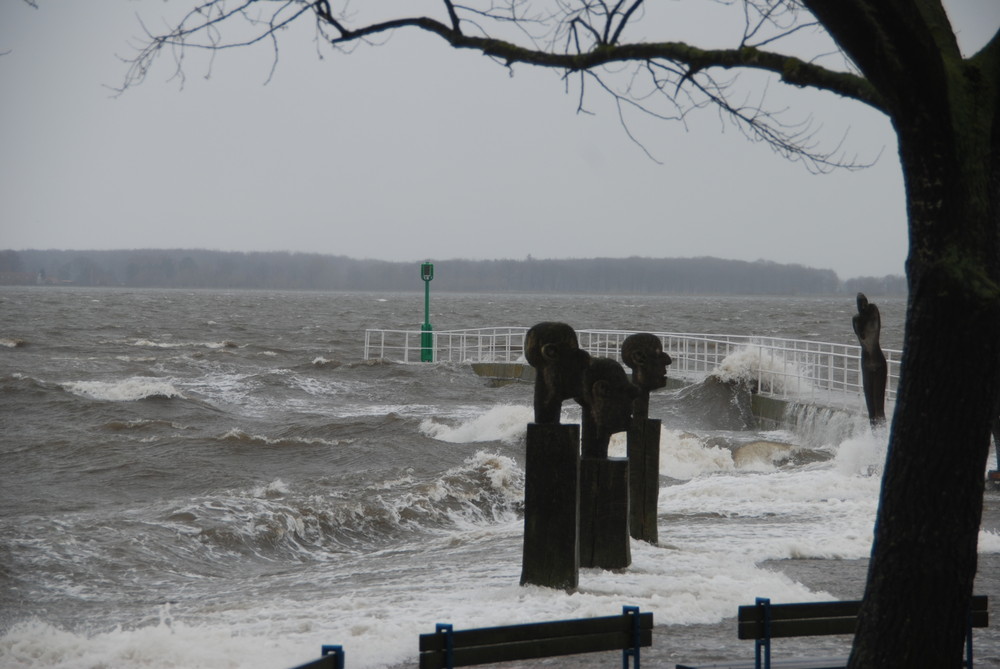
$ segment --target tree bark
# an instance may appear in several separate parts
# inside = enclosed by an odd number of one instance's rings
[[[972,297],[964,287],[937,270],[918,277],[910,301],[899,394],[884,474],[866,590],[851,660],[850,667],[960,667],[966,617],[977,565],[977,541],[981,516],[985,466],[989,445],[989,425],[995,405],[998,351],[998,309]]]
[[[877,48],[848,36],[842,41],[866,75],[882,93],[897,132],[907,198],[910,246],[907,264],[909,296],[900,380],[881,492],[866,590],[849,667],[961,667],[966,618],[977,567],[977,544],[990,431],[1000,394],[1000,237],[997,134],[999,127],[997,107],[996,47],[986,65],[960,59],[952,34],[939,35],[944,12],[919,0],[920,10],[891,1],[866,3],[872,11],[863,18],[854,17],[883,38]],[[821,19],[840,42],[838,19],[824,16],[839,11],[825,0],[812,0]]]

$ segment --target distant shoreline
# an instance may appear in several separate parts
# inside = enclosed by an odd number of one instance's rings
[[[853,295],[860,291],[870,296],[906,296],[906,278],[896,275],[841,280],[832,270],[763,261],[749,262],[708,257],[692,258],[645,258],[534,259],[530,255],[525,260],[435,260],[436,271],[431,287],[434,292],[485,293],[703,296],[824,296]],[[81,251],[59,250],[0,250],[0,285],[84,286],[89,287],[404,292],[423,290],[418,263],[352,259],[344,256],[281,252],[229,252],[193,249],[155,250],[154,249]]]

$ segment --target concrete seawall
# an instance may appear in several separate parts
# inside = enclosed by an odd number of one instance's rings
[[[529,365],[520,363],[502,363],[480,362],[471,364],[473,370],[478,376],[488,379],[491,385],[503,385],[504,383],[521,382],[534,383],[535,377],[535,369]]]

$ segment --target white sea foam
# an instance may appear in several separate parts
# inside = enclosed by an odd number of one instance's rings
[[[158,342],[146,339],[139,339],[132,342],[132,346],[152,348],[173,348],[179,345],[174,342]]]
[[[526,431],[526,424],[533,420],[533,408],[515,405],[499,405],[487,410],[479,416],[455,425],[450,425],[433,418],[425,419],[420,425],[420,431],[429,437],[451,443],[469,443],[491,441],[501,441],[513,443],[523,438]]]
[[[467,568],[425,572],[418,585],[406,585],[414,560],[433,562],[437,551],[455,551],[455,546],[406,547],[398,566],[384,570],[385,587],[365,589],[364,593],[318,580],[307,599],[275,596],[255,602],[252,621],[239,609],[208,607],[202,612],[179,606],[168,613],[151,612],[155,622],[138,628],[73,633],[46,623],[26,622],[14,626],[0,640],[0,655],[10,667],[132,666],[153,669],[182,666],[193,669],[228,666],[250,669],[272,669],[297,665],[318,657],[321,644],[343,644],[350,668],[374,669],[415,661],[417,635],[434,631],[434,622],[453,622],[457,629],[620,613],[623,603],[656,613],[658,624],[711,623],[732,615],[737,605],[747,603],[760,593],[788,601],[827,599],[829,594],[812,592],[779,573],[757,567],[738,556],[695,554],[634,542],[632,568],[619,574],[593,569],[581,570],[579,591],[572,594],[546,588],[518,586],[518,551],[504,551],[510,559],[498,559],[489,546],[462,546],[471,562]],[[519,523],[513,522],[497,527],[507,548],[518,543]]]
[[[149,363],[156,362],[157,358],[149,356],[139,356],[119,355],[114,358],[124,362],[132,362]]]
[[[394,415],[415,418],[421,418],[434,413],[436,408],[430,405],[414,403],[404,404],[355,403],[339,405],[331,408],[330,412],[339,417],[368,417],[373,416],[378,417]]]
[[[790,558],[856,559],[868,557],[878,478],[845,474],[830,462],[802,470],[756,474],[722,471],[663,488],[660,495],[660,546],[632,541],[633,563],[625,573],[615,573],[594,569],[581,569],[579,590],[572,594],[531,586],[519,587],[521,520],[509,515],[486,522],[459,523],[455,529],[379,552],[358,554],[352,562],[302,575],[310,581],[287,594],[258,595],[251,611],[235,606],[180,606],[151,613],[151,623],[137,628],[74,632],[31,620],[12,627],[0,640],[0,663],[14,667],[134,666],[148,668],[237,666],[248,669],[278,669],[317,658],[321,644],[343,644],[350,668],[375,669],[415,662],[417,635],[433,631],[434,622],[453,622],[457,629],[547,620],[617,614],[624,603],[655,612],[658,625],[711,624],[733,615],[736,607],[764,594],[778,601],[816,601],[834,598],[829,593],[811,590],[780,572],[760,565],[763,560]],[[288,516],[287,497],[296,491],[279,479],[251,490],[236,510],[218,500],[213,507],[246,532],[270,532],[269,536],[308,534],[310,521]],[[481,450],[422,491],[423,501],[404,495],[395,501],[423,508],[441,507],[428,501],[478,493],[461,481],[478,472],[490,494],[506,490],[516,495],[521,472],[512,459]],[[987,532],[980,536],[981,551],[1000,545],[997,535]],[[368,585],[360,589],[351,587],[350,575],[363,573]],[[395,480],[393,489],[413,488],[412,477]],[[371,519],[370,509],[353,518]],[[390,503],[388,488],[379,499]],[[681,441],[698,438],[676,434]],[[406,511],[397,508],[396,522]]]
[[[978,539],[978,553],[1000,553],[1000,536],[997,532],[991,531],[981,530]]]
[[[207,373],[199,377],[184,380],[184,387],[213,402],[225,403],[231,407],[238,407],[241,415],[261,416],[273,409],[274,401],[268,394],[260,391],[260,381],[253,374],[217,371]]]
[[[855,559],[865,557],[870,553],[871,534],[877,502],[879,482],[874,478],[843,475],[827,465],[810,469],[766,474],[723,474],[695,479],[682,484],[661,489],[659,504],[660,514],[687,519],[676,526],[668,523],[668,541],[673,545],[689,549],[741,553],[751,561],[798,557]],[[698,517],[706,518],[706,522],[689,522]],[[789,525],[797,529],[789,533]]]
[[[787,405],[784,420],[794,432],[800,444],[806,447],[825,450],[834,454],[842,442],[857,435],[871,431],[868,418],[860,414],[815,404],[797,403]]]
[[[133,377],[113,382],[91,381],[84,381],[68,382],[61,384],[63,388],[74,394],[104,401],[134,401],[149,398],[184,398],[183,394],[169,381],[163,379],[151,377]]]
[[[515,496],[523,496],[523,472],[512,458],[497,454],[484,451],[477,451],[474,455],[466,459],[464,466],[480,473],[488,480],[495,489],[505,491]]]
[[[661,433],[660,474],[675,479],[687,480],[716,473],[740,471],[768,472],[775,471],[779,465],[793,456],[798,448],[795,444],[788,442],[789,436],[784,433],[776,433],[775,440],[759,439],[729,448],[714,444],[695,434],[663,429]]]
[[[794,393],[810,391],[810,386],[796,364],[788,363],[779,352],[759,346],[750,345],[742,348],[728,355],[710,375],[724,382],[734,382],[753,385],[759,382],[761,386],[770,390]]]
[[[845,475],[858,475],[879,478],[883,470],[888,446],[888,432],[886,428],[880,428],[875,430],[861,431],[854,437],[845,440],[838,446],[834,462],[838,470]]]
[[[288,378],[287,382],[289,386],[301,389],[309,394],[317,397],[326,398],[339,395],[346,395],[354,391],[355,387],[350,383],[342,381],[335,381],[300,375],[293,375]]]
[[[340,366],[341,363],[339,361],[326,358],[322,356],[318,356],[312,360],[311,364],[316,367],[335,367]]]
[[[261,444],[278,446],[289,445],[334,446],[353,443],[354,439],[326,439],[315,437],[281,437],[275,438],[257,434],[250,434],[238,428],[233,428],[221,436],[219,440],[228,441],[256,442]]]
[[[0,640],[0,661],[6,669],[26,668],[69,669],[75,667],[132,667],[153,669],[179,667],[191,669],[239,666],[245,668],[273,669],[293,664],[289,658],[307,660],[319,657],[319,647],[309,656],[305,646],[294,649],[281,646],[279,641],[260,638],[249,640],[235,628],[224,625],[188,625],[181,622],[168,622],[131,629],[117,628],[111,631],[73,633],[41,621],[29,621],[15,624]]]
[[[216,350],[223,349],[238,348],[239,345],[229,340],[197,342],[198,341],[158,341],[147,339],[137,339],[132,342],[132,346],[147,348],[159,348],[163,349],[186,348],[206,348]]]
[[[660,471],[661,475],[677,479],[688,480],[711,473],[734,471],[735,467],[731,451],[716,445],[707,445],[697,436],[686,432],[661,430]]]
[[[288,494],[290,491],[289,485],[280,479],[275,479],[269,483],[255,488],[252,491],[253,496],[260,497],[270,498]]]

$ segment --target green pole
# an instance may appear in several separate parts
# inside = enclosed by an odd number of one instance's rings
[[[430,282],[433,278],[434,272],[434,265],[428,261],[421,265],[421,277],[424,282],[425,288],[425,314],[424,321],[422,325],[421,346],[421,362],[433,362],[434,353],[433,342],[433,334],[432,327],[429,316]]]

